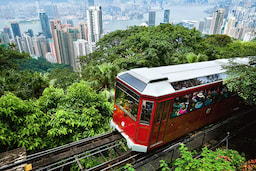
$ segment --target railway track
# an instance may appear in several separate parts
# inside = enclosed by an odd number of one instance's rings
[[[122,170],[125,164],[129,163],[133,164],[134,168],[138,168],[143,165],[166,154],[171,152],[179,147],[180,143],[184,143],[185,144],[192,141],[198,137],[203,135],[207,135],[209,132],[219,128],[223,125],[226,124],[226,125],[233,120],[242,120],[238,118],[240,118],[247,114],[251,112],[255,112],[255,108],[247,112],[242,112],[232,117],[222,121],[208,128],[199,130],[178,139],[166,145],[149,152],[150,153],[142,153],[134,152],[126,148],[126,143],[122,137],[118,132],[110,132],[96,136],[88,138],[75,142],[51,149],[30,155],[26,157],[23,161],[14,163],[10,165],[1,167],[0,170],[8,170],[20,165],[26,164],[26,170],[70,170],[72,166],[74,170],[79,170],[90,170],[88,171],[97,170]],[[239,131],[244,129],[251,124],[255,124],[255,120],[245,117],[247,120],[251,120],[251,122],[244,121],[239,125],[237,125],[238,129],[234,127],[230,134],[226,137],[217,143],[222,143],[222,141],[239,134]],[[94,161],[93,166],[84,168],[85,164],[84,162],[90,161]],[[206,140],[205,136],[202,141]],[[246,122],[247,124],[242,123]]]
[[[98,150],[100,154],[107,149],[113,148],[116,153],[120,153],[117,148],[117,144],[121,144],[122,137],[119,133],[115,132],[109,132],[101,135],[88,138],[75,142],[71,143],[58,147],[44,151],[27,156],[25,160],[19,162],[15,162],[10,165],[1,167],[0,170],[8,170],[23,164],[27,164],[25,169],[30,170],[40,170],[44,169],[49,170],[64,169],[62,168],[69,167],[71,163],[77,162],[79,166],[79,158],[83,158],[83,155],[90,157],[95,153],[95,150]]]

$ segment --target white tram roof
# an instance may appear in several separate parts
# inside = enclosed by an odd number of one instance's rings
[[[171,83],[188,80],[218,74],[224,73],[227,71],[223,69],[222,70],[222,66],[229,63],[229,59],[218,59],[218,60],[202,62],[191,63],[176,65],[148,68],[147,67],[141,68],[131,69],[131,70],[120,73],[117,77],[128,84],[132,87],[137,90],[143,95],[145,95],[157,97],[176,92]],[[249,64],[249,58],[234,58],[234,62],[245,64]]]

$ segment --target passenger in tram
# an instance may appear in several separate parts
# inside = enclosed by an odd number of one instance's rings
[[[186,113],[187,110],[185,105],[186,104],[182,103],[182,107],[180,108],[179,113],[180,115]]]
[[[192,98],[193,102],[197,102],[197,92],[195,92],[194,91],[193,96]]]
[[[182,107],[178,99],[175,99],[174,101],[173,108],[176,109],[180,109]]]
[[[198,101],[197,102],[195,106],[195,109],[199,109],[203,106],[203,102],[200,100]]]
[[[224,98],[228,98],[228,92],[227,87],[223,87],[223,88],[220,93],[222,97],[223,96]]]
[[[179,101],[179,98],[175,98],[173,105],[171,116],[171,118],[172,118],[176,117],[179,112],[179,110],[181,107],[181,105]]]
[[[209,94],[206,98],[205,105],[206,106],[210,105],[212,103],[211,96]]]
[[[204,92],[199,92],[196,97],[196,100],[199,101],[204,101],[205,97],[203,93]]]

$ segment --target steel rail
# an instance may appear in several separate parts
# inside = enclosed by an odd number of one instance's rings
[[[81,140],[60,146],[55,148],[29,155],[29,156],[23,158],[27,158],[26,159],[22,161],[16,162],[15,161],[11,164],[6,166],[0,167],[0,171],[10,169],[20,165],[30,163],[39,160],[44,157],[51,155],[55,155],[57,153],[62,153],[71,149],[75,147],[80,147],[84,145],[89,144],[93,141],[97,140],[98,139],[102,139],[108,137],[114,136],[115,135],[119,135],[118,132],[114,132],[110,131],[112,132],[107,132],[103,134],[97,135],[93,137],[89,137]]]
[[[117,142],[112,142],[108,144],[106,144],[103,146],[101,146],[95,149],[90,150],[85,152],[71,157],[60,161],[52,164],[50,165],[48,165],[37,170],[39,170],[48,169],[48,170],[49,171],[64,167],[65,166],[69,165],[75,162],[77,161],[75,160],[80,160],[94,155],[97,154],[98,154],[114,147],[116,147],[120,145],[120,143],[118,144],[114,144]],[[65,162],[68,161],[70,162],[65,163],[61,165],[59,165],[58,164],[62,163],[60,162]],[[56,167],[54,167],[52,166],[57,165]],[[92,154],[90,154],[86,155],[88,153],[90,153]],[[79,157],[82,156],[84,157]],[[68,160],[73,160],[71,161]],[[92,151],[96,151],[94,152]],[[49,169],[47,168],[51,168]],[[107,147],[108,146],[110,147]],[[92,153],[91,152],[92,152],[94,153]],[[84,155],[86,156],[83,156]]]

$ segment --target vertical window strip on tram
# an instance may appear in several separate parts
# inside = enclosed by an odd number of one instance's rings
[[[123,111],[128,115],[135,121],[137,121],[137,117],[139,102],[140,98],[139,95],[138,95],[123,85],[121,83],[117,82],[116,91],[115,104]]]
[[[140,120],[140,124],[149,125],[151,120],[152,113],[154,104],[153,102],[148,102],[150,101],[143,100],[142,104],[141,113]]]

